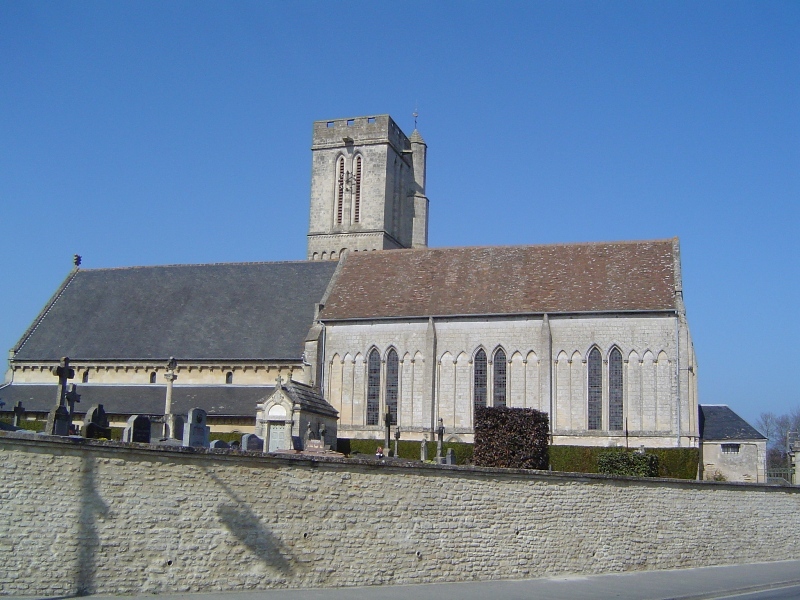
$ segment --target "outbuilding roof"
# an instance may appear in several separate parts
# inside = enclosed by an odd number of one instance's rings
[[[173,389],[172,412],[176,414],[187,414],[191,408],[201,408],[211,415],[218,416],[255,417],[257,404],[274,391],[274,386],[239,386],[235,385],[215,386],[176,385]],[[166,385],[113,385],[77,384],[77,392],[81,395],[80,403],[75,405],[75,414],[84,414],[92,405],[103,404],[105,413],[119,415],[144,414],[158,415],[164,414],[166,391]],[[25,384],[13,383],[0,388],[0,398],[6,403],[4,410],[9,412],[19,400],[27,412],[48,412],[54,407],[57,399],[57,386],[49,384]]]
[[[14,360],[52,361],[66,355],[75,360],[162,360],[168,358],[208,360],[299,359],[303,350],[303,341],[313,321],[316,302],[320,302],[337,266],[336,262],[291,262],[157,266],[107,269],[79,270],[72,272],[15,347]]]
[[[754,428],[730,408],[726,405],[699,405],[699,419],[700,437],[704,440],[743,440],[766,439],[766,437]]]
[[[478,247],[399,250],[349,253],[321,313],[321,318],[328,321],[361,319],[435,316],[676,310],[676,290],[680,289],[679,255],[677,239],[649,241],[545,245],[509,247]]]

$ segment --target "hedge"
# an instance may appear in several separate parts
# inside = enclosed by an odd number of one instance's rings
[[[549,463],[548,447],[549,435],[549,420],[547,414],[534,409],[499,407],[478,407],[475,411],[475,440],[474,463],[479,466],[547,470]]]
[[[556,471],[586,473],[599,473],[598,458],[603,452],[624,452],[626,448],[616,448],[554,445],[550,447],[550,463],[552,470]],[[645,453],[654,455],[658,457],[659,476],[682,479],[696,479],[699,460],[699,448],[648,448]]]
[[[384,440],[338,438],[337,443],[338,452],[351,456],[363,455],[374,456],[377,448],[384,446]],[[473,444],[458,442],[443,442],[442,456],[446,456],[447,450],[453,448],[457,465],[471,464],[473,453]],[[420,453],[421,441],[400,440],[398,446],[398,453],[400,458],[412,460],[420,460]],[[426,444],[428,458],[430,462],[435,459],[437,443],[429,440]],[[389,446],[393,453],[394,447],[394,439]],[[389,457],[389,452],[384,448],[384,455]]]

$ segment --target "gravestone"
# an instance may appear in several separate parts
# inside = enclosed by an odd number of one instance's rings
[[[174,431],[171,438],[181,441],[183,439],[184,431],[185,419],[183,415],[173,415],[173,423]]]
[[[84,424],[82,434],[86,439],[98,439],[102,438],[111,439],[111,430],[108,419],[102,404],[98,404],[89,408],[84,418]]]
[[[183,446],[190,447],[201,447],[205,448],[209,447],[209,440],[210,428],[206,425],[207,413],[202,409],[198,408],[194,408],[189,411],[186,425],[184,427]]]
[[[151,441],[151,423],[149,417],[142,415],[133,415],[127,420],[127,425],[123,432],[123,441],[131,443],[142,443],[149,444]]]
[[[212,449],[230,449],[230,448],[229,444],[222,440],[213,440],[212,442],[211,440],[209,447]]]
[[[263,446],[264,440],[258,436],[254,434],[246,434],[242,436],[241,445],[241,449],[248,451],[255,451],[260,452],[263,450]]]
[[[427,444],[427,440],[424,435],[422,442],[421,440],[420,451],[420,460],[424,462],[428,460]]]
[[[445,464],[448,465],[455,465],[456,463],[455,455],[454,450],[453,448],[448,448],[446,453]]]
[[[51,435],[64,436],[70,435],[71,416],[66,406],[61,405],[52,409],[48,414],[46,429],[46,433]]]

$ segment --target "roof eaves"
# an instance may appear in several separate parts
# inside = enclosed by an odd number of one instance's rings
[[[326,318],[321,314],[320,321],[328,324],[341,322],[410,320],[447,319],[488,318],[529,317],[542,317],[546,315],[550,317],[594,316],[623,315],[643,315],[648,314],[665,315],[674,314],[678,311],[674,308],[660,309],[618,310],[583,311],[545,312],[487,313],[442,314],[432,315],[420,315],[410,316],[406,315],[390,316],[373,316],[338,318]]]

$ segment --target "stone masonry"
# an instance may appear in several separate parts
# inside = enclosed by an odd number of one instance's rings
[[[460,467],[397,465],[382,461],[248,455],[211,450],[130,448],[114,443],[0,434],[0,594],[70,595],[84,593],[118,594],[425,583],[676,568],[790,559],[800,557],[800,488],[724,483],[645,480]]]

